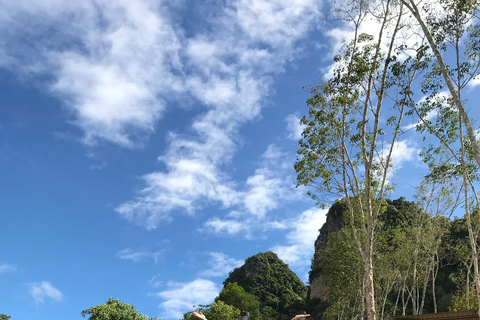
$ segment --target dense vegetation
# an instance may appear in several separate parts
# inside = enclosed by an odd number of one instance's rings
[[[246,260],[244,265],[233,270],[224,282],[224,286],[219,295],[211,305],[199,307],[197,311],[202,311],[209,320],[224,320],[228,317],[239,315],[241,310],[249,312],[251,320],[271,320],[275,319],[284,320],[291,319],[293,315],[306,309],[308,288],[284,262],[280,260],[275,253],[269,251],[264,253],[260,253],[250,257]],[[184,320],[193,320],[191,312],[184,315]],[[234,309],[227,310],[227,305]]]
[[[429,313],[456,310],[477,309],[474,291],[471,253],[468,246],[468,233],[465,219],[448,219],[443,216],[430,216],[420,209],[418,205],[401,198],[397,200],[386,200],[384,208],[379,217],[374,258],[375,276],[375,287],[378,315],[382,319],[394,315],[403,315]],[[323,234],[316,243],[316,250],[310,275],[310,282],[315,284],[315,292],[328,292],[323,296],[314,297],[310,303],[314,310],[308,310],[317,318],[341,318],[350,319],[363,314],[363,301],[362,285],[364,272],[360,257],[354,243],[351,228],[347,225],[342,228],[332,229],[325,225],[322,229],[328,238]],[[337,225],[341,225],[336,220],[343,219],[347,216],[345,200],[335,202],[327,214],[334,217]],[[472,219],[477,226],[477,215],[473,214]]]
[[[307,288],[303,282],[289,269],[288,265],[281,261],[275,253],[271,252],[265,252],[253,256],[247,259],[243,266],[232,271],[224,283],[227,287],[229,283],[236,283],[244,288],[246,292],[253,295],[259,302],[262,315],[268,318],[278,318],[284,315],[288,316],[297,310],[303,310],[305,300],[307,296]]]

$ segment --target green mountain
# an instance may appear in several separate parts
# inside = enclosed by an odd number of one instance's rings
[[[263,319],[273,318],[282,319],[290,319],[294,314],[300,310],[304,310],[307,293],[307,287],[298,277],[275,253],[269,251],[264,253],[260,253],[250,257],[246,260],[244,265],[233,270],[223,284],[236,283],[243,288],[246,292],[256,297],[259,302]]]
[[[421,210],[416,203],[400,198],[396,200],[385,200],[385,207],[379,215],[376,230],[374,265],[375,296],[377,303],[378,319],[385,319],[392,315],[406,315],[474,309],[478,308],[473,279],[473,266],[465,219],[450,219],[441,215],[432,217]],[[315,243],[315,251],[309,276],[310,291],[307,301],[307,310],[314,319],[350,319],[360,316],[362,301],[361,289],[362,283],[363,265],[353,238],[353,233],[347,221],[347,207],[344,200],[339,200],[332,205],[327,214],[326,222],[319,231],[319,235]],[[478,213],[473,213],[472,218],[473,229],[480,230],[480,218]]]

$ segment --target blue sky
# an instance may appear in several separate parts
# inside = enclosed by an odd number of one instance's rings
[[[315,240],[325,219],[325,210],[315,207],[302,188],[295,189],[293,164],[300,131],[297,119],[307,112],[305,101],[309,93],[301,89],[328,74],[333,56],[347,30],[325,24],[323,3],[313,0],[283,1],[279,0],[129,1],[5,0],[0,5],[0,236],[0,313],[11,314],[13,319],[81,319],[80,311],[113,297],[135,305],[140,312],[166,319],[177,319],[194,305],[211,303],[229,272],[253,254],[273,249],[302,279],[306,281]],[[418,162],[419,138],[413,133],[402,136],[396,155],[398,182],[397,195],[410,195],[425,167]]]

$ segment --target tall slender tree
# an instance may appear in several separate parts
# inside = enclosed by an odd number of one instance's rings
[[[364,271],[363,295],[368,319],[375,320],[377,316],[375,296],[373,256],[374,252],[375,232],[378,216],[384,208],[384,194],[389,191],[389,177],[391,177],[392,155],[400,130],[412,83],[416,73],[416,65],[409,61],[397,61],[398,52],[395,44],[401,24],[403,13],[402,8],[396,11],[392,0],[382,1],[352,1],[346,16],[354,27],[354,36],[350,43],[344,47],[341,53],[335,57],[336,66],[333,77],[325,83],[311,88],[312,97],[306,101],[310,107],[309,115],[303,118],[302,122],[305,126],[295,167],[298,174],[297,179],[298,185],[313,186],[315,191],[308,193],[316,200],[332,195],[344,197],[347,203],[349,214],[349,221],[357,249],[363,263]],[[388,91],[396,99],[390,110],[396,111],[397,115],[389,117],[386,123],[381,122],[384,111],[384,101]],[[378,32],[373,35],[359,32],[365,20],[376,18],[380,26]]]
[[[480,151],[477,139],[469,116],[466,111],[462,97],[462,91],[474,77],[478,76],[480,68],[480,25],[478,20],[477,11],[480,2],[476,0],[457,0],[453,1],[441,0],[437,1],[435,6],[422,5],[419,1],[409,0],[401,0],[402,5],[406,7],[418,23],[432,53],[430,69],[422,85],[422,91],[428,96],[416,111],[423,123],[418,128],[427,128],[429,133],[435,134],[439,141],[439,146],[430,148],[425,154],[428,161],[441,150],[447,149],[453,160],[439,167],[430,165],[434,175],[456,174],[463,179],[464,205],[471,249],[474,272],[474,282],[477,294],[477,299],[480,305],[480,275],[478,263],[479,256],[474,228],[471,221],[470,209],[480,206],[473,182],[477,178],[476,173],[480,167]],[[435,123],[427,119],[428,112],[437,114]],[[444,84],[448,89],[448,94],[442,91]],[[455,143],[459,146],[457,150],[450,146]],[[466,131],[466,141],[464,137],[464,127]]]

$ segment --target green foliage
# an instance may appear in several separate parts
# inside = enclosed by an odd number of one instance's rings
[[[309,273],[309,280],[310,282],[314,279],[321,274],[322,253],[324,248],[327,246],[328,237],[332,232],[336,232],[342,229],[345,225],[345,216],[348,209],[347,203],[343,199],[335,201],[329,209],[327,215],[327,223],[320,229],[320,233],[315,243],[315,252],[311,262],[311,269]]]
[[[208,320],[239,320],[241,311],[233,306],[225,303],[225,302],[219,300],[209,305],[200,305],[200,307],[196,309],[197,312],[201,312],[205,315]],[[190,312],[184,314],[184,320],[199,320]]]
[[[0,320],[7,320],[11,319],[11,316],[9,315],[4,314],[0,314]]]
[[[105,304],[101,304],[84,310],[81,313],[84,318],[88,315],[90,320],[157,320],[157,318],[147,318],[145,315],[138,312],[133,305],[123,303],[118,300],[112,299],[114,298],[109,298]]]
[[[431,272],[435,271],[437,278],[435,288],[438,311],[447,311],[452,305],[452,296],[465,297],[467,267],[470,268],[469,279],[471,288],[473,288],[471,253],[468,246],[468,233],[464,219],[450,220],[431,211],[432,217],[421,209],[417,203],[401,199],[385,201],[386,209],[378,216],[374,257],[375,277],[375,291],[379,318],[386,318],[390,315],[402,313],[402,286],[406,284],[405,299],[407,299],[406,314],[412,313],[410,292],[414,289],[421,293],[426,284],[426,294],[423,312],[433,312]],[[340,221],[345,219],[348,208],[344,205],[344,199],[333,204],[327,215],[327,224],[323,226],[316,243],[316,250],[312,264],[311,283],[317,277],[321,277],[323,285],[328,289],[328,301],[313,300],[307,302],[307,309],[311,314],[315,313],[325,319],[350,319],[360,316],[363,296],[361,289],[363,278],[363,265],[354,241],[351,228]],[[441,203],[433,199],[431,203],[432,209],[445,208]],[[415,279],[413,273],[414,261],[417,275]],[[471,220],[476,221],[478,214],[474,214]]]
[[[229,276],[224,282],[225,286],[231,283],[236,283],[244,289],[247,293],[252,295],[257,299],[260,304],[260,310],[263,318],[268,317],[276,318],[281,316],[282,314],[292,316],[288,313],[294,310],[303,310],[308,287],[289,269],[288,265],[281,261],[275,253],[270,252],[260,253],[248,258],[243,266],[232,271]]]
[[[227,283],[219,294],[219,295],[215,300],[215,302],[223,302],[228,305],[232,306],[241,311],[246,311],[250,313],[250,320],[260,320],[260,306],[258,302],[253,295],[246,293],[244,289],[235,282],[233,283]]]
[[[364,266],[352,234],[351,228],[347,226],[338,232],[329,234],[328,244],[322,252],[322,260],[320,264],[322,271],[324,283],[329,292],[328,299],[331,305],[325,310],[324,319],[334,318],[340,314],[345,318],[355,318],[363,311],[358,308],[362,305],[358,303],[363,298],[362,285],[364,274]]]
[[[467,294],[459,293],[458,295],[454,295],[452,298],[452,303],[453,301],[452,307],[448,309],[455,312],[460,311],[478,310],[478,300],[476,297],[476,292],[477,291],[473,290],[472,291],[468,291]]]

